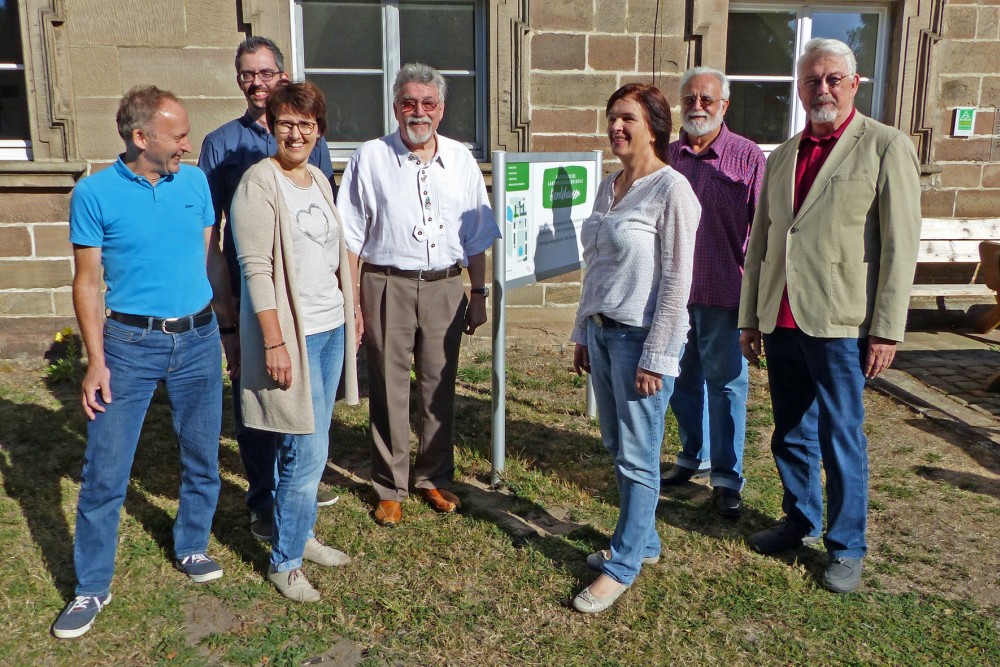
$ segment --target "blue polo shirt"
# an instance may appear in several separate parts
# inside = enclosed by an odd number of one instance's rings
[[[80,181],[73,190],[70,206],[70,241],[81,246],[100,247],[107,291],[105,301],[107,308],[124,313],[165,318],[189,315],[197,312],[212,300],[212,289],[207,276],[204,230],[215,222],[211,197],[205,175],[196,167],[181,164],[179,173],[160,178],[155,187],[147,179],[132,172],[120,157],[114,165]]]
[[[223,125],[207,135],[202,145],[198,165],[207,176],[214,206],[216,220],[222,220],[223,213],[229,221],[232,201],[238,184],[249,167],[276,153],[276,143],[272,134],[253,119],[248,112],[241,117]],[[231,226],[227,224],[223,234],[223,251],[229,268],[231,288],[234,295],[239,297],[241,276],[234,242],[231,235]],[[336,199],[337,187],[333,179],[333,170],[328,147],[324,138],[320,137],[309,158],[309,163],[319,168],[329,179]]]

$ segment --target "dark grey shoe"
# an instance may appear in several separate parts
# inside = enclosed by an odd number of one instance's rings
[[[721,515],[727,517],[740,517],[744,511],[744,505],[739,491],[726,487],[713,487],[713,503],[717,512]]]
[[[747,539],[752,549],[760,553],[768,555],[777,554],[807,545],[812,545],[819,542],[819,536],[811,536],[802,530],[791,527],[786,518],[774,526],[753,534]]]
[[[259,514],[255,512],[251,512],[250,532],[259,539],[265,541],[270,541],[273,533],[273,510],[269,510],[268,512]]]
[[[710,472],[708,469],[695,469],[679,465],[675,465],[673,469],[665,476],[661,477],[661,487],[666,487],[679,486],[684,484],[695,478],[703,478],[708,476]]]
[[[823,575],[823,586],[829,590],[838,593],[846,593],[854,591],[860,584],[863,566],[863,558],[853,558],[839,557],[831,560]]]

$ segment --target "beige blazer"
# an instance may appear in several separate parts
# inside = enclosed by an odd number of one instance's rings
[[[799,329],[814,337],[863,337],[869,334],[897,341],[902,341],[918,249],[921,222],[919,165],[913,143],[899,131],[856,113],[820,170],[797,215],[793,216],[794,179],[800,134],[782,144],[769,156],[759,201],[748,244],[739,311],[739,328],[757,328],[767,334],[774,330],[782,294],[787,282],[790,306]]]
[[[315,421],[313,414],[305,335],[301,327],[293,257],[292,214],[285,203],[278,180],[282,176],[267,158],[245,172],[232,203],[234,237],[243,274],[240,321],[241,363],[241,396],[244,425],[257,429],[294,434],[313,433]],[[329,182],[319,169],[307,165],[332,209],[337,223],[341,227],[338,278],[344,298],[345,328],[345,397],[348,404],[358,405],[357,369],[352,281],[340,217],[334,204]],[[292,387],[281,390],[266,372],[262,332],[256,312],[274,308],[276,312],[292,364]],[[263,281],[256,279],[268,273],[271,279]]]

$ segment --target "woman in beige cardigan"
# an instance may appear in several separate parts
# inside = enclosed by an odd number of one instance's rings
[[[310,83],[290,84],[270,94],[267,104],[267,122],[276,140],[276,153],[247,170],[234,197],[232,223],[243,277],[241,323],[243,419],[248,427],[285,434],[278,447],[271,562],[266,576],[284,596],[297,601],[316,601],[320,597],[301,571],[303,559],[326,566],[345,565],[350,557],[317,541],[313,532],[316,515],[316,492],[327,458],[329,428],[338,385],[346,358],[345,391],[348,403],[357,404],[355,307],[352,290],[341,288],[351,283],[341,225],[329,183],[319,170],[308,164],[308,156],[325,131],[326,106],[321,91]]]

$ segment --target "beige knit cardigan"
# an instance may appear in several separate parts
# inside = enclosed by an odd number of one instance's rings
[[[294,265],[293,216],[284,199],[278,179],[283,177],[269,157],[253,166],[245,173],[235,193],[231,208],[233,232],[242,273],[240,329],[241,357],[241,396],[244,425],[266,431],[294,434],[313,433],[314,425],[305,335],[300,325],[301,315]],[[341,219],[333,201],[332,190],[325,175],[311,164],[306,166],[332,209],[336,223],[341,228],[338,278],[344,300],[345,326],[345,397],[348,404],[355,405],[359,402],[358,394],[353,290]],[[280,389],[267,373],[262,331],[256,313],[275,308],[291,361],[292,385],[286,390]]]

